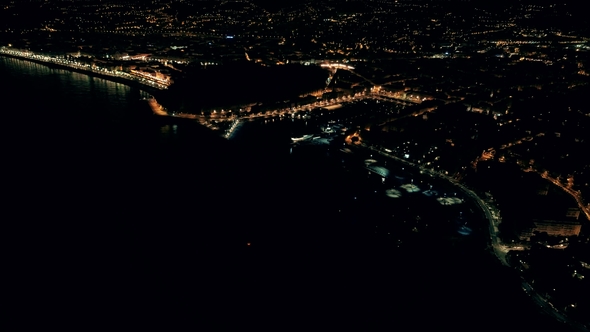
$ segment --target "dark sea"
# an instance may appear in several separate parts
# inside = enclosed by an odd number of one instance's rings
[[[17,264],[3,272],[17,276],[8,286],[16,295],[10,298],[8,316],[16,318],[24,331],[29,324],[68,330],[112,329],[205,330],[288,330],[417,331],[436,330],[473,331],[512,330],[568,331],[539,312],[521,289],[519,278],[502,267],[486,248],[485,224],[473,220],[474,235],[467,237],[434,232],[394,234],[396,239],[373,232],[385,210],[365,193],[376,184],[366,184],[353,165],[348,172],[341,164],[356,161],[342,158],[336,147],[297,148],[292,153],[286,131],[305,134],[305,124],[245,124],[230,142],[192,122],[155,118],[142,100],[148,93],[125,85],[20,60],[0,57],[3,123],[5,212],[4,223],[17,225],[24,237],[6,251]],[[357,194],[361,203],[352,201]]]

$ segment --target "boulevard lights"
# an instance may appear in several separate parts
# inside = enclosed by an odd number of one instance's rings
[[[65,60],[61,58],[35,54],[28,51],[24,52],[20,51],[7,49],[3,47],[0,49],[0,53],[3,53],[50,63],[54,63],[74,68],[90,70],[94,72],[99,72],[102,74],[108,75],[116,77],[121,77],[148,84],[148,83],[160,89],[167,89],[170,84],[169,79],[161,79],[147,75],[142,75],[141,78],[122,72],[88,64],[84,64],[69,60]]]

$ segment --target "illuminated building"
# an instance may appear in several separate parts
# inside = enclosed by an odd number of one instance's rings
[[[582,226],[580,222],[576,220],[544,220],[536,219],[531,223],[535,226],[524,229],[519,236],[521,240],[525,240],[529,241],[531,237],[537,234],[545,233],[550,236],[560,236],[565,237],[574,236],[578,236],[580,232]]]

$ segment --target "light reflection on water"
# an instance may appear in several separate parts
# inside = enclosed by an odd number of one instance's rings
[[[11,84],[5,90],[9,96],[19,97],[20,108],[32,112],[56,112],[85,117],[111,118],[110,122],[120,121],[126,116],[130,114],[140,98],[150,96],[147,92],[126,85],[87,75],[62,69],[53,68],[33,62],[0,56],[0,77]]]

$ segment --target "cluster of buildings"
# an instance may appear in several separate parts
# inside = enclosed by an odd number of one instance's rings
[[[534,216],[528,226],[521,229],[518,235],[520,240],[525,241],[531,241],[532,237],[537,237],[542,234],[546,234],[546,236],[564,238],[579,236],[582,228],[583,220],[580,219],[580,210],[577,208],[568,208],[566,213],[558,214],[545,214]]]
[[[42,42],[45,48],[57,49],[67,46],[93,45],[92,54],[104,51],[112,55],[127,52],[131,58],[143,52],[162,57],[172,57],[182,61],[195,60],[213,63],[246,58],[269,65],[314,58],[347,59],[354,62],[393,57],[438,58],[468,57],[484,54],[499,58],[514,58],[520,61],[540,61],[552,63],[562,56],[557,50],[568,49],[579,51],[588,51],[588,36],[565,31],[555,25],[537,24],[540,19],[567,17],[576,13],[565,5],[530,5],[519,1],[501,6],[492,6],[466,1],[457,1],[454,6],[446,2],[432,1],[350,1],[330,0],[322,3],[304,2],[278,10],[268,10],[265,6],[249,0],[196,2],[186,0],[126,1],[105,0],[77,2],[64,0],[38,3],[39,8],[32,8],[29,4],[13,1],[0,13],[6,17],[4,25],[0,25],[0,34],[33,40],[40,36],[52,35]],[[41,40],[37,40],[28,47],[40,46]],[[42,11],[43,15],[31,15],[31,11]]]

